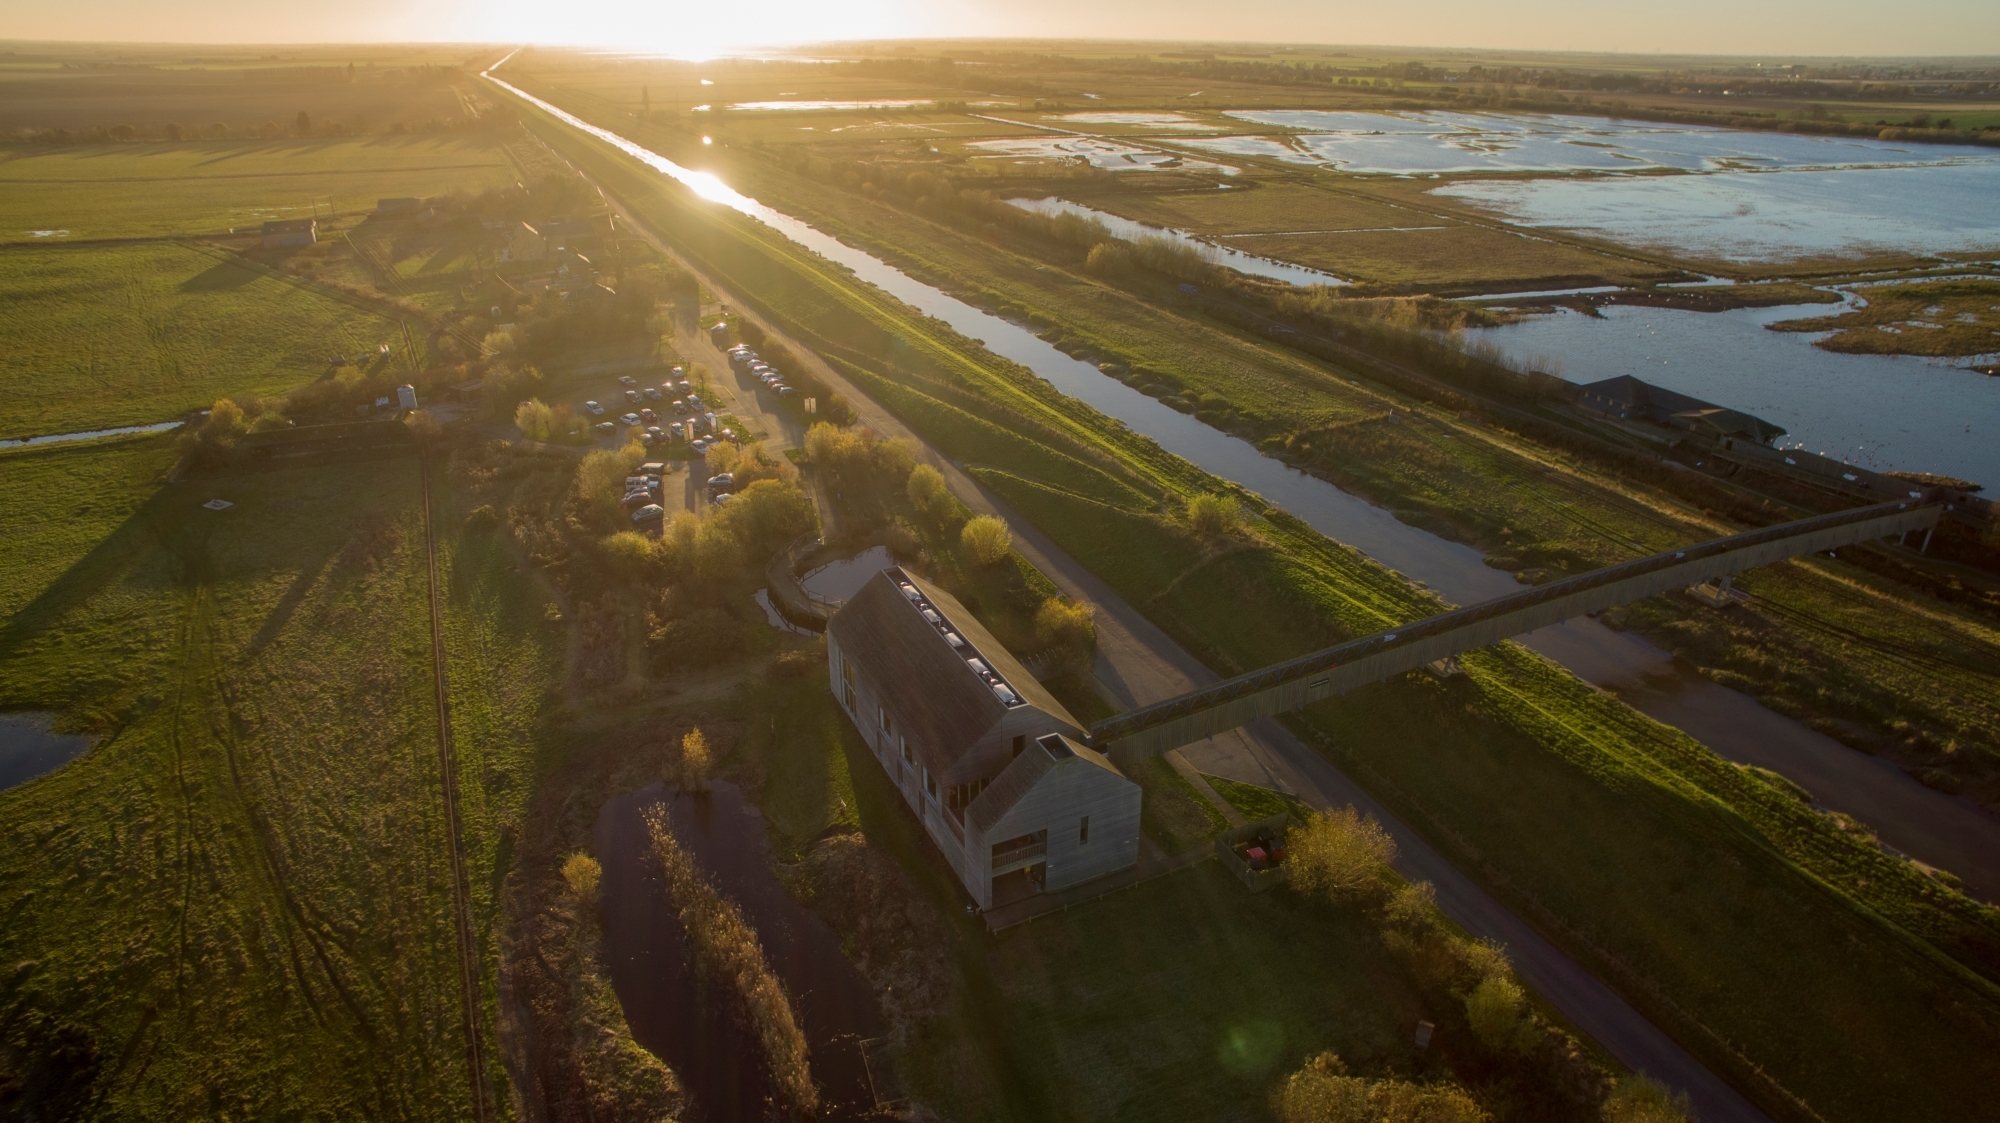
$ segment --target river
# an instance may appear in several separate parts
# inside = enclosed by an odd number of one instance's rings
[[[796,219],[737,192],[712,173],[690,170],[492,76],[487,79],[572,126],[610,144],[706,198],[757,219],[993,352],[1028,368],[1060,390],[1154,440],[1203,469],[1259,494],[1324,533],[1429,586],[1456,604],[1472,604],[1520,589],[1509,575],[1485,566],[1480,552],[1402,523],[1387,511],[1263,455],[1252,445],[1173,409],[1056,348],[1029,329],[974,307]],[[1960,876],[1971,889],[1990,900],[2000,899],[2000,821],[1965,800],[1938,793],[1897,770],[1857,780],[1843,766],[1856,752],[1725,687],[1677,672],[1668,653],[1637,636],[1617,632],[1589,618],[1580,618],[1517,638],[1595,685],[1620,688],[1641,711],[1681,728],[1731,760],[1773,768],[1807,787],[1821,804],[1865,820],[1891,846]],[[1744,701],[1763,717],[1748,742],[1741,732]],[[1649,677],[1676,676],[1672,692],[1643,688]],[[1886,790],[1895,797],[1887,806],[1877,798]]]

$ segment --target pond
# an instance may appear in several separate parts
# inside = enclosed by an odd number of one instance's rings
[[[61,734],[53,731],[54,715],[46,712],[0,713],[0,790],[5,790],[56,769],[83,754],[91,745],[91,737],[79,734]]]
[[[1565,378],[1581,384],[1625,374],[1768,420],[1789,431],[1780,443],[1875,469],[1937,472],[2000,488],[2000,380],[1938,360],[1916,357],[1832,353],[1811,345],[1821,335],[1766,331],[1765,324],[1838,311],[1833,305],[1788,306],[1709,312],[1611,305],[1592,316],[1564,309],[1507,326],[1466,333],[1530,361],[1555,360]]]
[[[702,1118],[717,1120],[760,1119],[768,1090],[755,1045],[727,1002],[696,977],[687,958],[684,936],[642,819],[650,807],[665,806],[675,835],[718,889],[735,902],[757,933],[767,958],[791,997],[808,1042],[810,1069],[822,1096],[821,1119],[860,1119],[873,1107],[873,1095],[859,1043],[882,1034],[886,1026],[870,985],[841,951],[840,939],[824,922],[790,896],[773,875],[763,817],[733,784],[718,781],[706,795],[671,794],[659,783],[610,801],[601,808],[594,832],[594,850],[602,866],[603,949],[611,979],[636,1041],[666,1062],[680,1076]]]
[[[887,546],[874,546],[852,557],[822,565],[806,573],[801,579],[802,586],[809,592],[831,600],[846,601],[859,592],[866,582],[882,570],[895,563]]]
[[[1344,285],[1350,283],[1334,275],[1302,266],[1253,255],[1197,238],[1183,231],[1154,226],[1062,199],[1050,197],[1037,199],[1018,198],[1005,200],[1011,205],[1043,215],[1070,213],[1102,222],[1114,237],[1127,240],[1150,237],[1167,239],[1194,249],[1206,260],[1233,270],[1302,286],[1323,285]]]
[[[486,77],[545,111],[617,147],[708,199],[756,218],[803,246],[849,269],[860,279],[984,344],[991,352],[1021,364],[1056,387],[1213,474],[1256,492],[1320,532],[1428,585],[1453,603],[1471,605],[1521,588],[1510,575],[1484,565],[1481,552],[1400,522],[1392,513],[1262,454],[1255,446],[1183,414],[1056,348],[1027,328],[983,311],[781,212],[737,192],[711,173],[693,171],[499,80]],[[1728,713],[1741,695],[1706,680],[1692,680],[1669,703],[1633,693],[1630,700],[1643,712],[1687,730],[1730,759],[1768,766],[1795,778],[1812,775],[1829,756],[1854,752],[1797,722],[1758,708],[1772,719],[1758,760],[1732,755],[1739,743],[1693,721],[1690,715]],[[1673,670],[1667,651],[1584,616],[1516,639],[1594,684],[1635,683]],[[1867,820],[1891,845],[1962,876],[1971,872],[1966,857],[2000,830],[2000,820],[1952,818],[1961,803],[1896,772],[1903,808],[1927,807],[1955,825],[1951,846],[1933,847],[1925,816]],[[1841,804],[1839,793],[1816,793],[1829,806],[1864,818],[1870,809]],[[1962,370],[1953,375],[1978,380]],[[1720,404],[1749,408],[1725,399]]]

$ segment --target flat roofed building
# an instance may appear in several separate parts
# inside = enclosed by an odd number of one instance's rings
[[[834,615],[828,627],[830,681],[836,697],[975,901],[983,908],[1035,891],[1063,889],[1137,864],[1141,791],[1106,758],[1081,744],[1084,728],[953,596],[894,566],[876,575]]]
[[[1766,445],[1786,434],[1783,428],[1750,414],[1709,403],[1626,375],[1579,386],[1577,402],[1584,407],[1625,420],[1643,420],[1695,432],[1716,441],[1727,438],[1747,439]]]

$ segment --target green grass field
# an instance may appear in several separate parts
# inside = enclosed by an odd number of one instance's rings
[[[0,326],[0,385],[7,393],[0,411],[0,434],[17,435],[55,433],[164,421],[232,394],[279,395],[326,372],[328,355],[373,352],[379,343],[396,340],[397,363],[403,350],[394,321],[298,282],[240,263],[218,251],[163,243],[109,247],[0,249],[0,299],[10,311]]]
[[[441,195],[451,190],[475,191],[513,185],[519,176],[501,146],[503,132],[435,135],[240,141],[163,142],[54,148],[14,148],[0,154],[0,242],[90,239],[221,233],[233,227],[255,228],[265,220],[313,216],[314,201],[342,212],[372,209],[378,197]]]
[[[1527,654],[1506,649],[1488,658],[1465,688],[1474,694],[1441,706],[1414,705],[1423,684],[1396,683],[1315,713],[1312,732],[1331,737],[1327,751],[1356,769],[1375,760],[1348,746],[1396,745],[1397,776],[1362,774],[1421,829],[1431,832],[1501,894],[1707,1059],[1759,1093],[1774,1111],[1792,1094],[1829,1119],[1948,1113],[1979,1094],[1966,1060],[2000,1046],[2000,1004],[1993,987],[1944,955],[1982,964],[2000,921],[1895,859],[1848,838],[1797,801]],[[757,229],[710,218],[581,144],[566,149],[638,199],[699,258],[799,329],[853,348],[872,338],[856,318],[880,325],[896,382],[986,398],[988,420],[1012,412],[1048,428],[1053,443],[1113,452],[1164,489],[1183,494],[1222,486],[1007,365],[987,358],[938,326],[871,298],[845,278]],[[1259,666],[1348,633],[1427,611],[1425,596],[1290,520],[1276,517],[1260,530],[1280,549],[1225,555],[1226,578],[1170,584],[1176,567],[1132,561],[1101,574],[1219,671]],[[1016,509],[1079,559],[1148,559],[1180,548],[1156,517],[1079,498],[1075,480],[1017,483],[990,469],[980,474]],[[1841,1063],[1858,1031],[1891,1063],[1863,1068]],[[1474,783],[1466,753],[1492,754]],[[1947,1027],[1936,1019],[1941,1002],[1955,1012]]]
[[[0,951],[11,964],[9,1038],[17,1049],[36,1033],[63,1032],[90,1061],[64,1071],[46,1050],[28,1082],[46,1095],[88,1085],[98,1111],[153,1117],[226,1114],[457,1118],[467,1093],[449,921],[415,465],[395,461],[264,474],[153,490],[150,481],[127,484],[141,508],[9,620],[0,636],[0,705],[58,709],[99,736],[95,749],[66,767],[0,796],[8,837],[0,863],[0,896],[14,903]],[[218,495],[237,504],[225,513],[197,506]]]

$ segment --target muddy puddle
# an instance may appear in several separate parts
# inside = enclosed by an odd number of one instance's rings
[[[80,734],[61,734],[53,731],[53,714],[42,712],[26,712],[0,715],[0,790],[8,789],[56,769],[76,758],[91,747],[91,738]]]

